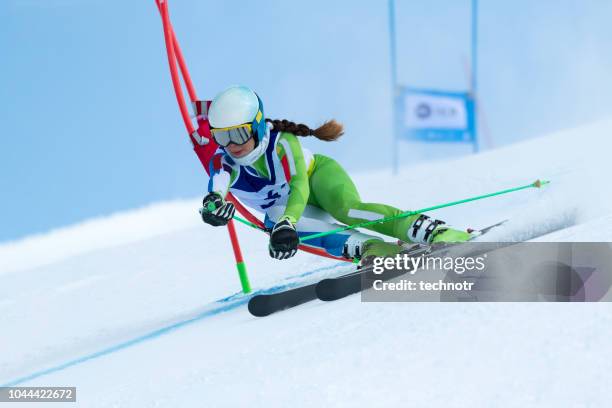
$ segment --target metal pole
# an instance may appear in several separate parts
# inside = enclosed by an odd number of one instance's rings
[[[389,0],[389,25],[390,47],[391,86],[391,97],[392,117],[393,125],[392,129],[393,133],[392,152],[392,171],[394,175],[398,173],[398,119],[396,109],[397,77],[396,44],[395,21],[395,9],[394,0]]]
[[[472,68],[471,87],[474,115],[474,126],[473,130],[474,134],[474,152],[476,153],[480,150],[478,130],[478,115],[479,107],[477,93],[477,80],[478,68],[477,64],[478,50],[478,0],[472,0],[472,16],[471,20],[472,25],[471,30],[471,57],[472,61],[471,64]]]

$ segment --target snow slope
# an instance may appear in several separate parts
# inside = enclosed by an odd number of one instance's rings
[[[612,352],[609,343],[612,309],[606,304],[363,304],[356,295],[330,305],[318,301],[263,319],[252,318],[243,306],[247,299],[236,293],[239,288],[226,229],[203,226],[196,213],[199,198],[160,204],[95,220],[0,246],[0,384],[69,385],[78,387],[78,407],[174,407],[301,406],[580,406],[607,406]],[[354,176],[365,201],[383,201],[409,210],[533,182],[537,177],[553,181],[541,190],[534,189],[436,211],[435,215],[458,227],[481,227],[507,217],[511,222],[485,236],[487,240],[612,241],[612,189],[609,184],[612,121],[603,121],[494,151],[449,162],[406,167],[398,177],[391,179],[386,171]],[[282,262],[269,259],[264,236],[239,224],[238,229],[254,289],[289,286],[347,270],[350,265],[303,254]]]

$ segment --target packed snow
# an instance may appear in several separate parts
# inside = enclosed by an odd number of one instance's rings
[[[0,245],[0,385],[77,386],[77,406],[89,407],[386,406],[607,406],[612,355],[609,345],[612,310],[608,304],[362,303],[357,295],[330,304],[317,301],[264,318],[253,318],[244,307],[248,298],[239,294],[239,284],[226,229],[203,225],[197,213],[200,198],[161,203]],[[612,189],[609,182],[612,121],[606,120],[488,152],[453,160],[404,167],[396,178],[387,170],[353,175],[364,200],[384,202],[406,209],[415,209],[525,184],[539,179],[552,181],[547,186],[439,210],[431,213],[457,227],[482,227],[504,219],[510,221],[481,238],[494,241],[612,241]],[[351,265],[302,253],[290,260],[278,261],[269,258],[265,235],[238,224],[239,235],[254,290],[295,285],[350,270]]]

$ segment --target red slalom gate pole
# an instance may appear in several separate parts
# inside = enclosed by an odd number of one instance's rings
[[[191,102],[197,101],[197,96],[194,87],[187,69],[186,63],[170,21],[167,0],[156,0],[157,7],[161,15],[167,54],[170,72],[175,94],[184,123],[190,139],[196,130],[191,119],[186,105],[177,67],[177,60],[179,65],[183,79],[186,85]],[[234,224],[231,219],[227,226],[232,246],[243,293],[250,293],[251,289],[246,269]]]
[[[194,102],[198,100],[197,95],[187,68],[184,57],[182,51],[178,42],[172,25],[168,16],[168,21],[170,29],[172,40],[173,50],[181,72],[184,81],[190,98],[191,102]],[[162,13],[162,7],[159,2],[167,3],[167,1],[161,0],[156,0],[156,2],[159,12]],[[166,10],[167,15],[169,16],[169,12],[170,11]]]
[[[195,128],[190,118],[188,110],[186,105],[176,64],[176,56],[174,46],[173,32],[169,18],[167,0],[156,0],[161,14],[166,48],[171,78],[175,92],[175,94],[181,115],[188,133],[190,136],[195,132]]]

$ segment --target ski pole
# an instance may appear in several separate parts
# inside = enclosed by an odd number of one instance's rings
[[[464,199],[424,208],[418,210],[408,211],[392,216],[383,218],[376,220],[363,222],[348,226],[342,227],[332,230],[313,234],[300,238],[300,242],[309,240],[353,229],[363,227],[407,217],[413,215],[442,208],[453,206],[464,203],[509,193],[529,188],[539,188],[551,182],[538,180],[527,185],[503,190],[487,194]]]
[[[234,215],[233,219],[234,219],[244,224],[253,228],[264,232],[268,232],[267,230],[249,221],[238,216]]]
[[[234,215],[232,218],[242,223],[255,229],[257,229],[266,232],[266,230],[255,224],[249,221],[238,216]],[[210,212],[214,211],[216,209],[216,205],[212,202],[207,203],[207,211]]]

